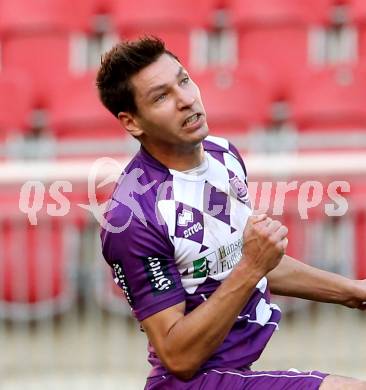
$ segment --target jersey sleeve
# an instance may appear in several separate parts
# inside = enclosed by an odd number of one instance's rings
[[[121,204],[113,210],[113,214],[107,218],[109,225],[103,227],[101,234],[103,255],[111,267],[115,282],[122,288],[129,303],[136,317],[140,321],[158,312],[185,300],[185,291],[182,286],[180,276],[175,263],[174,254],[174,248],[163,226],[148,220],[142,221],[135,217],[130,218],[128,208]],[[108,226],[114,227],[119,232],[111,232]]]

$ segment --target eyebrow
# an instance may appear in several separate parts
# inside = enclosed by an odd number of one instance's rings
[[[146,94],[146,98],[149,98],[151,94],[160,90],[167,88],[168,84],[164,83],[166,84],[162,84],[152,87]],[[187,71],[181,66],[180,66],[177,73],[176,78],[179,78],[182,74],[183,73]]]

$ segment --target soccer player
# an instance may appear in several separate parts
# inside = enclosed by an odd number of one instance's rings
[[[310,267],[286,255],[287,227],[265,215],[253,216],[247,191],[247,175],[244,163],[235,147],[225,139],[209,136],[205,112],[198,87],[174,54],[166,50],[163,42],[155,38],[144,38],[136,41],[119,43],[104,56],[97,78],[100,97],[105,106],[131,135],[141,142],[141,148],[123,172],[111,198],[102,232],[102,244],[104,257],[113,270],[115,281],[119,284],[149,340],[149,361],[152,367],[145,389],[324,389],[366,389],[366,382],[318,372],[279,371],[257,372],[250,367],[260,356],[280,320],[280,308],[270,302],[270,293],[341,304],[353,308],[366,309],[366,281],[357,281]]]

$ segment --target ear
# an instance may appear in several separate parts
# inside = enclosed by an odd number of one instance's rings
[[[138,137],[142,135],[143,134],[143,130],[141,129],[137,120],[136,117],[131,114],[127,112],[122,112],[118,113],[118,118],[121,124],[126,130],[128,133],[134,137]]]

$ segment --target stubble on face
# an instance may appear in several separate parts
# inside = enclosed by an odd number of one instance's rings
[[[138,108],[137,121],[143,133],[140,139],[143,145],[148,148],[173,153],[175,149],[180,153],[191,152],[199,146],[208,133],[205,112],[198,87],[194,84],[181,64],[168,54],[164,54],[156,61],[132,77],[131,81],[135,92],[136,104]],[[199,112],[201,126],[197,128],[184,126],[183,123],[187,117]]]

